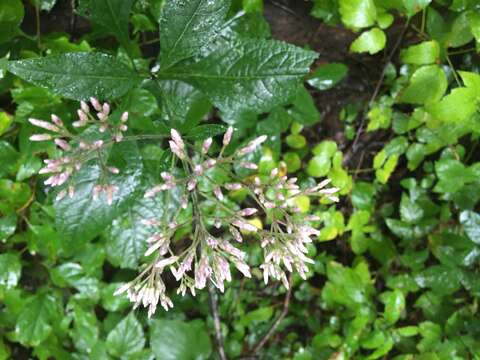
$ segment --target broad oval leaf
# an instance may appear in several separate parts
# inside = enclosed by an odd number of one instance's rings
[[[13,61],[8,63],[8,70],[23,79],[67,98],[78,100],[85,100],[92,96],[110,100],[122,96],[139,83],[140,79],[136,73],[110,55],[100,53],[76,52],[39,58]]]
[[[277,41],[256,39],[252,40],[233,41],[227,45],[218,48],[206,57],[195,63],[184,67],[178,66],[158,75],[162,78],[175,78],[191,84],[199,89],[207,95],[215,106],[226,113],[238,113],[248,110],[257,113],[266,112],[278,105],[288,102],[296,93],[298,89],[298,84],[309,71],[310,66],[317,56],[315,52],[302,49],[292,45]]]

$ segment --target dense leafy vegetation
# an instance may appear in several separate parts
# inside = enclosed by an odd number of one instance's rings
[[[298,15],[295,1],[229,0],[1,0],[0,6],[0,359],[295,359],[480,359],[480,206],[480,158],[477,154],[480,131],[480,1],[474,0],[315,0],[303,3],[310,15]],[[316,30],[299,47],[277,39],[263,15],[273,10],[349,36],[342,57],[330,62],[315,47]],[[153,267],[163,306],[168,310],[135,308],[118,290]],[[213,268],[211,278],[181,277],[180,268],[161,272],[178,260],[172,252],[194,256],[194,272],[202,266],[195,257],[228,257],[232,272]],[[300,255],[284,243],[290,242],[284,232],[305,235],[304,225],[311,225],[316,236]],[[154,226],[168,228],[172,255],[166,264],[161,246]],[[197,234],[207,230],[216,237],[232,236],[236,250],[214,239],[205,247]],[[278,268],[268,251],[282,248],[283,263]],[[322,183],[320,200],[306,195],[317,183]],[[290,196],[296,185],[282,176],[297,177],[301,192]],[[186,197],[171,175],[189,189]],[[324,118],[331,106],[339,110]],[[167,219],[161,225],[151,219]]]

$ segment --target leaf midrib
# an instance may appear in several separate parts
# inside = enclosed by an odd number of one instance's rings
[[[111,76],[99,75],[80,73],[73,73],[69,71],[68,74],[70,77],[83,78],[95,79],[118,80],[131,80],[137,78],[137,75],[133,74],[133,73],[129,76]],[[42,69],[43,70],[36,69],[34,70],[28,69],[26,70],[32,73],[37,73],[50,74],[59,76],[63,76],[67,74],[66,72],[59,72],[50,70],[46,70]]]

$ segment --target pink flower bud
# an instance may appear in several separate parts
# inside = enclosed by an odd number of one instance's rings
[[[58,126],[61,127],[65,126],[64,125],[62,121],[57,115],[53,114],[52,113],[51,118],[52,122]]]
[[[129,117],[129,113],[127,112],[123,112],[121,116],[121,122],[127,122]]]
[[[258,212],[259,211],[255,208],[245,208],[238,212],[238,215],[241,216],[250,216]]]
[[[78,109],[80,110],[77,110],[77,113],[79,118],[81,122],[87,122],[88,120],[88,116],[87,118],[86,112],[85,114],[82,110]]]
[[[223,201],[224,197],[224,196],[220,188],[221,187],[215,187],[214,189],[214,193],[217,198],[219,201]]]
[[[89,106],[88,105],[85,101],[81,101],[80,103],[81,105],[81,109],[84,113],[88,114],[90,110]]]
[[[35,134],[29,137],[31,138],[28,138],[32,141],[44,141],[51,140],[52,138],[52,136],[48,134]]]
[[[207,154],[213,141],[213,139],[211,138],[207,138],[203,143],[202,148],[202,152],[203,154]]]
[[[258,168],[259,167],[255,164],[250,162],[244,162],[240,164],[241,167],[251,170],[257,170]]]
[[[71,148],[67,141],[66,141],[62,139],[55,139],[54,141],[56,145],[60,147],[62,149],[66,151],[69,151]]]
[[[178,147],[179,149],[183,150],[185,146],[182,138],[178,131],[172,128],[171,131],[171,137],[172,139]]]
[[[234,130],[232,126],[229,126],[227,130],[224,135],[223,140],[223,145],[226,146],[231,142],[233,131]]]
[[[172,141],[169,141],[169,145],[171,150],[175,155],[181,159],[183,159],[185,158],[185,154],[183,150],[178,146],[176,142]]]
[[[189,191],[193,191],[195,188],[197,184],[197,183],[196,179],[191,179],[193,180],[188,181],[187,186],[187,190]]]
[[[95,97],[91,97],[90,100],[90,101],[92,105],[96,111],[102,111],[102,107],[99,101]]]
[[[225,188],[228,190],[232,191],[239,190],[243,187],[242,186],[240,183],[231,183],[229,184],[225,184]]]
[[[197,165],[194,166],[193,170],[194,174],[198,176],[202,174],[203,172],[203,168],[202,166],[197,164]]]
[[[109,115],[110,111],[110,107],[108,103],[104,103],[102,107],[102,111],[105,115]]]
[[[58,127],[46,121],[30,118],[29,121],[32,124],[38,127],[51,131],[55,132],[59,132],[60,130]]]

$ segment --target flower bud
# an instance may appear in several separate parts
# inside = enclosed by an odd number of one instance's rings
[[[223,140],[223,145],[226,146],[231,142],[233,131],[234,130],[232,126],[229,126],[227,130],[224,135]]]

